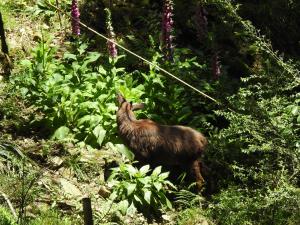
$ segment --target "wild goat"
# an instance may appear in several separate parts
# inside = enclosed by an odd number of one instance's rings
[[[207,145],[207,139],[199,132],[189,127],[183,126],[173,126],[161,125],[149,119],[145,119],[137,120],[133,112],[135,110],[144,108],[144,103],[137,104],[133,104],[127,101],[121,94],[117,94],[117,98],[119,106],[117,113],[117,121],[119,134],[126,146],[130,148],[134,153],[137,160],[143,163],[155,164],[156,165],[176,165],[187,166],[191,168],[196,180],[198,190],[200,190],[204,183],[204,180],[200,171],[200,157]]]

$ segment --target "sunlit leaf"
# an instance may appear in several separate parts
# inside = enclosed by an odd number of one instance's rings
[[[125,215],[126,215],[128,207],[129,207],[129,203],[128,200],[124,200],[118,203],[118,207],[122,214]]]
[[[119,152],[123,155],[128,159],[131,161],[134,159],[134,155],[125,145],[121,144],[116,144],[115,146],[118,152]]]
[[[168,200],[170,199],[166,198],[166,203],[168,208],[170,209],[174,208],[172,206],[172,203]]]
[[[162,173],[158,176],[162,179],[166,179],[169,175],[169,172],[163,172],[165,173]]]
[[[97,143],[100,145],[102,145],[102,143],[104,139],[106,134],[106,130],[104,129],[103,128],[101,125],[99,125],[95,127],[93,131],[93,133],[97,139]]]
[[[58,128],[54,133],[52,137],[54,139],[62,140],[66,138],[69,134],[70,130],[69,128],[65,126],[62,126]]]
[[[128,165],[126,168],[130,175],[133,176],[139,171],[134,167],[132,165]]]
[[[155,168],[152,173],[153,176],[158,176],[161,172],[162,167],[160,166],[159,166]]]
[[[128,196],[132,194],[134,191],[137,185],[136,183],[132,184],[129,184],[127,187],[127,194]]]
[[[141,199],[136,195],[134,195],[134,197],[135,201],[136,201],[142,205],[143,204]]]
[[[153,184],[158,192],[159,191],[162,189],[162,183],[158,182],[154,182]]]
[[[144,165],[144,166],[139,169],[141,170],[139,170],[142,175],[144,175],[149,172],[150,166],[148,165]]]
[[[63,58],[66,59],[71,59],[76,60],[77,59],[76,55],[68,52],[65,52]]]
[[[146,190],[144,194],[144,198],[146,202],[150,205],[151,203],[151,195],[152,195],[151,191],[147,190]]]

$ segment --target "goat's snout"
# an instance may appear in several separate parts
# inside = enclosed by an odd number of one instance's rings
[[[120,106],[121,106],[123,102],[126,102],[126,99],[120,94],[122,93],[117,93],[117,100],[120,108]]]
[[[137,110],[143,109],[145,106],[145,104],[143,103],[134,103],[131,101],[130,103],[129,101],[130,106],[130,110],[134,111]],[[123,97],[121,93],[117,93],[117,100],[119,105],[119,109],[125,101],[126,103],[127,101],[124,96]]]

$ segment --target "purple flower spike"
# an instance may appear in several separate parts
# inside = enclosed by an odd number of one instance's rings
[[[112,24],[111,13],[109,9],[107,7],[105,10],[106,14],[106,18],[107,34],[110,39],[110,40],[115,41],[115,35]],[[109,54],[112,58],[118,57],[117,56],[118,52],[117,51],[116,45],[112,42],[111,41],[107,41],[107,46]]]
[[[218,52],[215,52],[212,59],[212,71],[213,79],[217,80],[217,78],[218,80],[221,74],[221,69],[219,57]]]
[[[78,6],[77,0],[72,0],[71,10],[72,24],[72,33],[75,35],[79,36],[80,34],[80,23],[79,23],[80,21],[79,16],[80,18],[80,14]]]
[[[204,7],[201,3],[199,3],[196,8],[195,17],[195,22],[197,33],[197,37],[200,42],[202,42],[206,36],[207,34],[207,27],[208,23],[207,16],[207,12]]]
[[[173,30],[173,5],[174,5],[172,0],[164,0],[163,12],[162,25],[162,48],[165,55],[166,59],[172,61],[173,59],[173,53],[174,49],[173,42],[173,37],[175,36],[172,36]]]

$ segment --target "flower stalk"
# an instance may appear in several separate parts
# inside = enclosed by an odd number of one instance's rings
[[[115,35],[114,30],[112,24],[111,11],[107,8],[105,8],[106,18],[106,23],[107,35],[110,40],[115,41]],[[113,42],[109,41],[107,41],[107,46],[109,54],[112,58],[118,57],[117,56],[118,54],[116,46]]]
[[[173,59],[173,54],[174,50],[173,41],[174,36],[172,35],[173,31],[173,22],[174,24],[173,17],[173,6],[174,4],[172,0],[164,0],[163,10],[162,27],[162,49],[166,59],[170,61],[174,60]]]
[[[79,36],[80,34],[80,14],[78,6],[78,4],[77,0],[72,0],[71,9],[71,17],[72,17],[71,21],[72,27],[72,31],[73,35]]]

